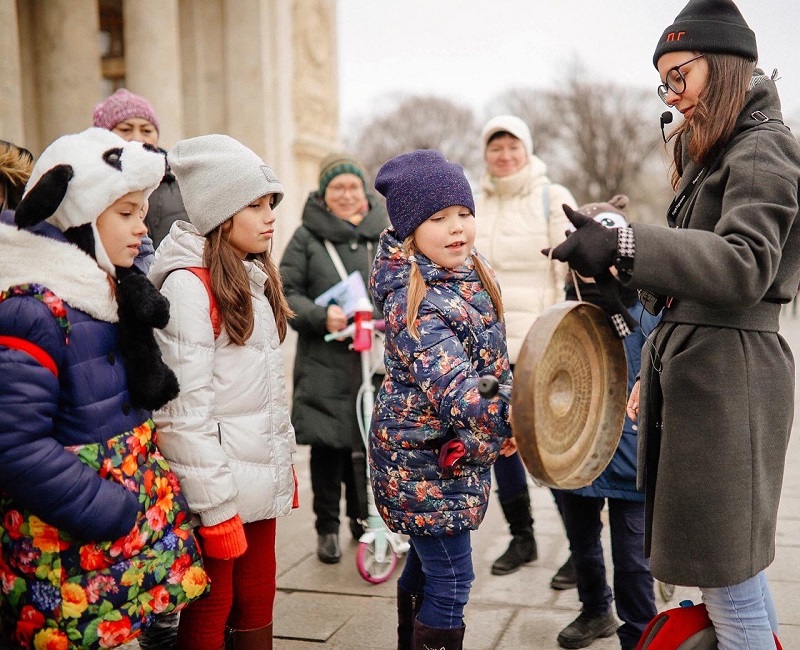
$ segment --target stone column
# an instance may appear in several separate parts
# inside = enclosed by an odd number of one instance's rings
[[[155,107],[160,123],[159,144],[167,148],[182,138],[184,133],[180,38],[178,0],[123,0],[123,18],[126,84],[128,89],[148,99]]]
[[[38,105],[41,143],[45,146],[61,135],[81,131],[91,125],[93,107],[101,98],[101,61],[98,36],[99,28],[99,14],[97,0],[32,0],[36,30],[35,48],[38,65]]]
[[[317,185],[319,161],[330,152],[340,148],[337,51],[335,4],[334,0],[293,0],[293,50],[295,54],[292,75],[294,82],[292,92],[295,130],[294,151],[298,168],[298,177],[304,188],[311,189]]]
[[[224,96],[225,92],[223,30],[223,0],[180,0],[179,6],[180,22],[180,47],[183,81],[184,115],[184,137],[210,133],[226,133]]]
[[[21,81],[20,46],[18,27],[18,18],[16,8],[16,0],[0,0],[0,136],[1,138],[26,147],[23,120],[23,105]]]
[[[292,147],[294,128],[292,95],[293,59],[292,46],[292,0],[226,0],[224,19],[225,30],[224,39],[226,122],[226,132],[256,151],[276,172],[286,191],[279,213],[280,224],[274,240],[274,253],[278,259],[300,221],[300,211],[305,200],[304,190],[296,181],[296,167]]]

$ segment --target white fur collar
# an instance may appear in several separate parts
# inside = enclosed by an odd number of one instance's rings
[[[91,257],[72,244],[42,236],[4,224],[0,224],[0,291],[19,284],[36,283],[43,285],[72,307],[80,310],[99,320],[114,323],[118,321],[117,302],[108,276]]]

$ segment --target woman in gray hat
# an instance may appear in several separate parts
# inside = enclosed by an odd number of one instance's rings
[[[639,482],[646,492],[646,547],[654,577],[671,584],[699,586],[721,650],[774,648],[777,617],[764,570],[774,561],[776,521],[794,404],[794,363],[788,344],[778,333],[780,306],[794,298],[800,279],[800,145],[783,123],[775,81],[757,68],[756,38],[732,0],[691,0],[660,37],[653,59],[662,82],[658,89],[662,101],[680,111],[685,119],[673,132],[673,186],[677,194],[667,214],[671,229],[638,223],[611,232],[579,213],[571,214],[577,231],[553,251],[554,257],[570,263],[581,275],[596,276],[615,266],[626,285],[647,290],[664,316],[642,355],[641,390],[635,385],[628,406],[630,416],[639,419]]]

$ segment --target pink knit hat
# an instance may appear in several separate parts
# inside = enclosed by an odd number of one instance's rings
[[[95,106],[93,113],[93,126],[112,130],[119,123],[130,118],[139,118],[147,120],[155,126],[156,130],[160,131],[159,122],[154,108],[150,102],[143,97],[133,93],[124,88],[120,88],[102,102]]]

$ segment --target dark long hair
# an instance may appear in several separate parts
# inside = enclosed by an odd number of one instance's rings
[[[253,332],[254,324],[254,315],[248,276],[241,260],[228,242],[228,237],[233,221],[229,219],[206,235],[206,244],[204,250],[204,264],[209,270],[212,292],[217,302],[222,322],[232,341],[238,345],[244,345]],[[284,295],[280,273],[269,252],[250,255],[248,258],[261,265],[268,277],[264,292],[272,309],[278,331],[280,342],[284,340],[287,332],[288,320],[293,314]]]
[[[670,139],[674,138],[671,182],[674,190],[678,187],[685,165],[683,158],[684,142],[688,142],[688,157],[700,167],[711,162],[732,136],[737,119],[745,103],[746,96],[756,63],[732,54],[708,53],[704,57],[708,65],[708,80],[698,99],[691,122],[685,121],[672,132]]]

